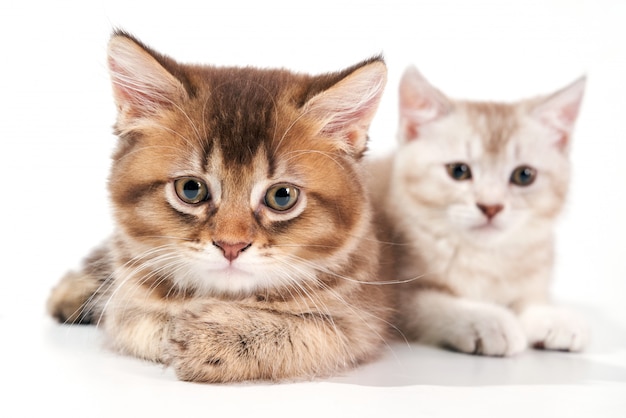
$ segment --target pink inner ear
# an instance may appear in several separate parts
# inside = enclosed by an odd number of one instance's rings
[[[336,137],[341,137],[348,141],[351,146],[355,146],[367,129],[368,122],[371,116],[376,110],[377,100],[371,100],[360,104],[352,108],[344,110],[335,114],[333,119],[325,125],[321,132],[328,135]]]
[[[578,103],[565,106],[562,108],[559,116],[560,118],[569,129],[560,132],[560,137],[556,143],[559,149],[565,149],[568,144],[570,139],[570,135],[569,130],[574,124],[577,118],[579,111],[579,107]]]
[[[561,150],[565,149],[567,146],[569,142],[569,135],[566,133],[562,133],[556,143],[557,147]]]
[[[135,101],[134,97],[137,91],[132,93],[130,88],[120,80],[127,78],[127,74],[124,73],[121,66],[119,66],[115,60],[109,57],[108,62],[109,67],[112,77],[114,93],[119,102],[122,102],[126,103]]]
[[[404,135],[405,139],[410,140],[414,140],[419,138],[419,132],[418,125],[413,123],[406,123],[404,129]]]
[[[130,112],[139,114],[148,109],[150,109],[170,103],[164,95],[154,90],[150,86],[140,83],[135,76],[126,71],[124,67],[118,64],[116,60],[110,57],[108,61],[110,71],[112,75],[114,92],[119,104],[128,104]]]
[[[571,137],[572,132],[578,115],[583,95],[585,84],[585,78],[581,78],[567,87],[557,92],[540,102],[533,112],[534,117],[547,127],[551,129],[554,133],[555,138],[554,143],[561,149],[566,149]]]
[[[414,140],[419,137],[421,126],[434,121],[448,113],[451,106],[447,98],[435,88],[414,68],[409,68],[405,73],[401,81],[399,93],[401,122],[402,129],[401,133],[404,140]]]
[[[365,150],[369,126],[378,106],[386,80],[386,67],[381,63],[373,63],[357,70],[326,91],[314,97],[307,103],[305,112],[318,119],[320,123],[320,133],[338,140],[347,149],[358,154]]]
[[[566,104],[559,108],[554,110],[552,114],[548,113],[543,115],[540,120],[547,126],[553,129],[558,138],[555,142],[556,146],[561,150],[566,149],[569,143],[572,130],[578,115],[580,102],[575,102]]]
[[[401,100],[401,112],[404,140],[413,140],[418,138],[421,126],[437,119],[445,113],[442,106],[435,101],[430,101],[426,98],[419,96],[402,95]]]
[[[579,103],[577,102],[575,103],[571,103],[567,105],[562,108],[560,113],[560,117],[568,126],[572,126],[577,118],[579,111]]]

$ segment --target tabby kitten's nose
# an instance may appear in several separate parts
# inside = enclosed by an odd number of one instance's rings
[[[496,216],[499,212],[503,210],[504,206],[501,204],[490,205],[486,205],[479,203],[477,203],[478,208],[484,213],[486,217],[490,220]]]
[[[251,246],[251,243],[240,242],[238,243],[230,243],[222,241],[214,241],[213,244],[214,245],[222,250],[224,257],[231,262],[237,258],[239,254],[247,249]]]

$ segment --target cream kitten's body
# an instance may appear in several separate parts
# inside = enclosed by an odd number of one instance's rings
[[[399,287],[399,326],[408,337],[427,343],[442,345],[464,352],[498,356],[518,354],[529,345],[562,350],[581,350],[587,342],[586,323],[574,314],[550,304],[549,286],[554,260],[553,225],[564,204],[569,182],[568,149],[584,86],[584,79],[551,96],[511,104],[452,101],[432,86],[413,67],[404,74],[400,89],[400,146],[393,156],[372,162],[372,194],[387,204],[378,206],[381,227],[390,229],[396,279],[407,282]]]

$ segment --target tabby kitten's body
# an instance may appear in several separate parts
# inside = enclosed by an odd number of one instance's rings
[[[408,283],[399,286],[399,326],[407,337],[465,352],[499,356],[516,354],[530,345],[549,349],[581,350],[587,341],[587,326],[575,314],[549,304],[549,283],[554,259],[553,238],[554,222],[564,203],[569,183],[568,150],[584,87],[584,78],[551,96],[504,104],[452,100],[430,85],[413,67],[404,74],[400,88],[400,146],[393,156],[373,161],[372,194],[388,204],[379,206],[382,226],[391,230],[397,279]]]
[[[118,349],[131,355],[171,365],[180,379],[210,382],[297,379],[327,376],[373,358],[381,351],[388,333],[390,305],[386,288],[375,284],[378,279],[378,245],[374,237],[360,159],[365,148],[368,128],[387,80],[383,59],[375,58],[338,73],[310,76],[279,70],[183,65],[150,49],[126,33],[116,32],[110,40],[108,59],[118,111],[116,127],[119,143],[113,161],[109,184],[117,228],[112,236],[88,257],[80,271],[69,273],[53,291],[48,304],[50,313],[60,321],[100,324]]]

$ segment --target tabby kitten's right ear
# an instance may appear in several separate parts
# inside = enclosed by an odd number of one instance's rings
[[[401,80],[399,90],[400,124],[399,140],[402,142],[410,141],[419,138],[419,128],[423,125],[433,121],[447,114],[452,108],[452,104],[446,96],[428,82],[414,66],[410,66],[406,70]]]
[[[113,91],[119,114],[119,123],[124,123],[136,118],[152,115],[162,108],[182,100],[188,97],[184,85],[162,65],[161,61],[170,60],[151,51],[134,38],[126,33],[118,31],[113,34],[108,45],[108,64],[113,86]]]
[[[376,58],[368,62],[365,62],[334,85],[310,99],[304,106],[304,113],[316,120],[320,134],[335,139],[340,148],[352,155],[359,156],[365,151],[368,135],[368,129],[375,115],[383,93],[387,78],[387,68],[382,58]]]

